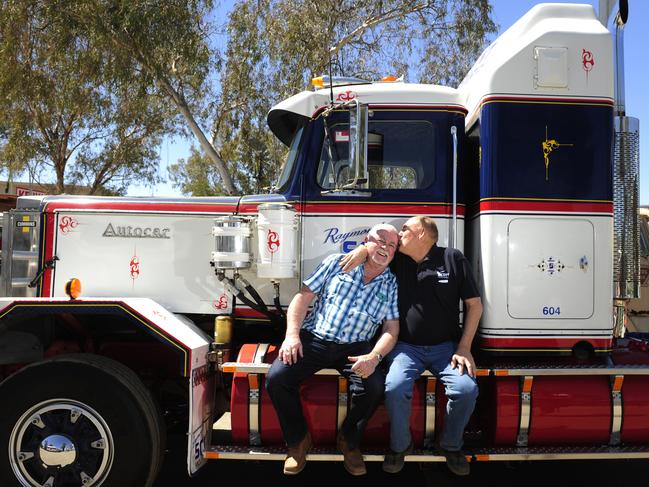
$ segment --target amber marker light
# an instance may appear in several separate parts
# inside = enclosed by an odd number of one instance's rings
[[[78,278],[70,278],[65,285],[65,293],[72,299],[78,298],[81,294],[82,289],[81,282]]]
[[[392,75],[388,75],[383,77],[382,77],[380,81],[383,82],[395,82],[398,80],[397,77],[396,77]]]
[[[312,86],[317,89],[321,89],[324,88],[324,77],[322,76],[318,77],[314,77],[311,82]]]

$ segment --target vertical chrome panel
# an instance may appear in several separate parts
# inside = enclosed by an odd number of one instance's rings
[[[261,409],[260,408],[260,393],[261,391],[260,384],[265,378],[265,374],[251,374],[248,375],[249,391],[249,441],[251,445],[261,445],[260,426]],[[262,343],[257,346],[254,359],[254,363],[260,364],[264,362],[265,357],[269,347],[269,344]]]
[[[611,402],[612,408],[611,429],[609,445],[614,446],[619,445],[621,441],[621,432],[623,416],[622,385],[623,387],[624,377],[623,375],[611,376]]]
[[[517,446],[522,447],[527,446],[530,425],[533,376],[522,376],[521,380],[520,407],[520,413],[519,430],[517,438]]]

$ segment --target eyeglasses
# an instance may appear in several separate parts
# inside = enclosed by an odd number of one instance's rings
[[[369,236],[369,239],[376,242],[382,246],[385,246],[396,250],[397,246],[397,243],[389,242],[388,242],[384,239],[380,237]]]

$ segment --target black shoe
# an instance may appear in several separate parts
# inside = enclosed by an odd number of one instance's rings
[[[465,455],[461,450],[455,451],[450,451],[443,448],[436,444],[438,450],[446,459],[446,463],[449,470],[456,475],[461,476],[465,476],[470,474],[470,465]]]
[[[404,465],[405,460],[405,456],[413,452],[413,445],[412,440],[408,446],[405,451],[399,452],[395,452],[391,450],[385,455],[384,460],[382,466],[383,471],[390,473],[397,473],[401,471]]]

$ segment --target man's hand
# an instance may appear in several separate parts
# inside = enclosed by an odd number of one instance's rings
[[[379,361],[376,355],[372,353],[359,356],[348,356],[348,360],[353,363],[351,371],[362,378],[366,378],[370,376],[374,372]]]
[[[451,368],[458,368],[459,375],[463,375],[463,374],[466,369],[467,374],[474,378],[476,377],[476,367],[475,362],[470,351],[458,348],[451,358]]]
[[[284,340],[280,348],[278,356],[283,363],[287,365],[291,365],[297,363],[299,357],[303,357],[303,349],[301,341],[299,336],[287,336]]]
[[[367,250],[364,246],[360,245],[352,251],[347,254],[341,259],[340,264],[343,272],[349,272],[365,262],[368,254]]]

